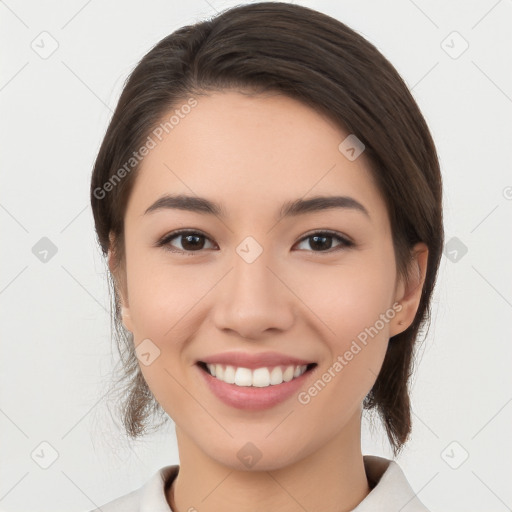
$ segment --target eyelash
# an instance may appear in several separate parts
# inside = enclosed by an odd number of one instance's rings
[[[190,256],[194,256],[194,253],[202,252],[202,250],[192,251],[177,249],[171,246],[170,243],[173,239],[186,235],[198,235],[212,241],[209,237],[200,231],[195,231],[188,229],[184,229],[182,230],[178,230],[170,233],[161,238],[156,244],[157,247],[162,247],[171,252]],[[300,243],[315,236],[325,235],[330,238],[336,239],[342,244],[338,248],[330,249],[326,251],[308,251],[317,254],[330,254],[341,250],[344,248],[349,248],[355,246],[354,242],[334,231],[328,230],[321,231],[316,231],[308,234],[300,239],[297,243]]]

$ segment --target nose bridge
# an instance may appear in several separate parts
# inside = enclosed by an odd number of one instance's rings
[[[270,270],[272,264],[270,251],[263,251],[258,255],[255,256],[255,250],[249,246],[249,250],[246,251],[247,246],[241,245],[237,250],[237,254],[233,260],[233,274],[231,277],[233,284],[232,289],[237,298],[245,300],[245,297],[253,297],[257,301],[267,295],[275,295],[275,282],[276,278]]]
[[[276,266],[272,259],[272,251],[263,249],[255,240],[248,237],[237,248],[232,260],[232,269],[226,277],[222,298],[216,303],[216,322],[218,328],[237,331],[240,335],[247,338],[260,336],[263,332],[269,329],[287,329],[293,320],[291,300],[291,295],[281,281],[276,277],[275,272],[272,268]]]

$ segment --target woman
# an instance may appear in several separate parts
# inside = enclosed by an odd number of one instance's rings
[[[175,422],[180,464],[163,467],[141,488],[100,507],[103,512],[146,510],[201,511],[261,510],[272,511],[426,511],[395,461],[361,453],[361,417],[363,409],[378,411],[396,456],[407,441],[412,426],[408,385],[419,328],[429,321],[429,310],[443,244],[442,185],[436,150],[423,116],[398,73],[376,48],[341,22],[310,9],[286,3],[268,2],[235,7],[203,22],[181,28],[157,44],[139,63],[126,83],[96,160],[91,183],[91,200],[98,239],[113,277],[116,327],[121,340],[128,395],[122,406],[126,431],[133,439],[147,431],[155,412]]]

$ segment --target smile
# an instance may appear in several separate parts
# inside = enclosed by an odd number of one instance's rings
[[[242,387],[265,387],[279,385],[284,382],[288,382],[303,375],[306,371],[316,365],[314,362],[308,365],[291,365],[285,366],[263,367],[257,368],[252,370],[244,367],[235,367],[230,365],[214,364],[209,364],[200,362],[199,366],[213,377],[226,383]]]
[[[210,369],[205,362],[198,361],[195,366],[207,388],[215,397],[228,406],[249,411],[259,411],[271,408],[290,399],[300,391],[314,375],[318,363],[298,366],[294,365],[274,367],[262,367],[251,369],[220,364],[210,364]],[[215,372],[215,376],[210,372]]]

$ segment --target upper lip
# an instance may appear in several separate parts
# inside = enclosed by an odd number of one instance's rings
[[[274,352],[265,352],[254,354],[233,351],[213,355],[206,357],[198,361],[208,364],[220,364],[253,369],[264,367],[285,366],[298,366],[311,364],[313,362],[302,359]]]

